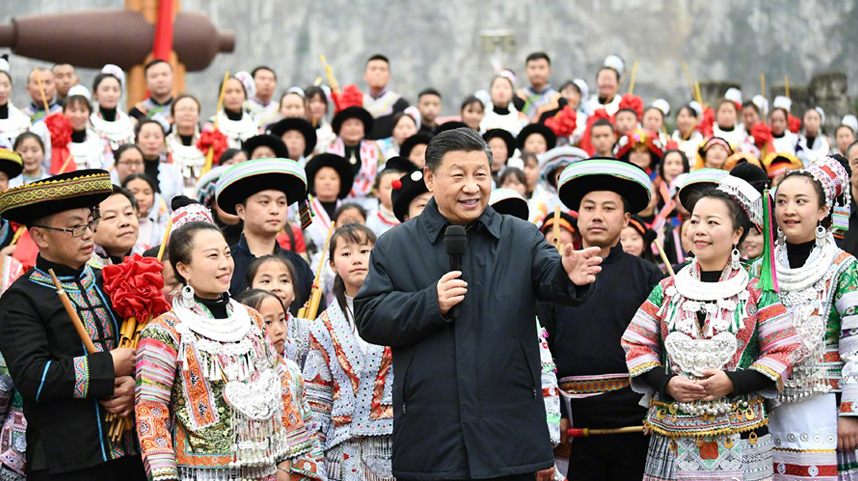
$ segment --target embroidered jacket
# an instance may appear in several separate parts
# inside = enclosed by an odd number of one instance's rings
[[[638,311],[624,334],[621,342],[625,352],[633,390],[652,395],[653,391],[640,376],[653,369],[661,369],[691,378],[696,377],[689,371],[690,367],[708,367],[720,365],[724,371],[755,370],[774,381],[779,392],[791,368],[791,357],[798,348],[799,339],[783,304],[765,300],[757,278],[751,278],[744,290],[726,302],[735,302],[733,314],[728,317],[724,326],[708,318],[702,327],[696,317],[698,309],[678,293],[675,278],[670,277],[661,281]],[[670,437],[728,434],[751,430],[768,423],[763,397],[772,398],[777,393],[773,390],[728,397],[731,411],[714,415],[699,415],[683,411],[671,400],[662,399],[662,393],[655,393],[645,423],[658,433]],[[693,262],[682,270],[697,269]],[[743,272],[738,270],[731,274],[731,278]]]
[[[129,112],[129,116],[133,117],[139,122],[145,119],[152,119],[158,121],[162,126],[165,131],[169,131],[173,120],[170,112],[174,98],[170,98],[163,104],[158,103],[150,97],[138,102]]]
[[[48,469],[52,475],[91,467],[128,455],[137,455],[135,433],[129,430],[118,443],[111,442],[105,420],[107,412],[98,400],[113,396],[115,379],[113,362],[109,351],[116,348],[120,320],[113,311],[108,297],[101,288],[101,271],[87,266],[77,270],[38,258],[35,267],[19,278],[0,298],[0,347],[15,385],[23,400],[23,409],[28,421],[26,434],[27,462],[33,469]],[[98,352],[88,355],[57,294],[47,269],[54,270]],[[39,451],[40,445],[45,455],[34,462],[33,454]]]
[[[21,476],[26,476],[25,463],[27,422],[23,413],[23,400],[20,394],[15,389],[5,361],[0,354],[0,423],[3,427],[0,431],[0,464]]]
[[[259,128],[262,129],[267,125],[277,121],[279,117],[279,110],[280,106],[276,99],[272,98],[267,103],[263,103],[257,96],[249,99],[244,103],[244,107],[256,123]]]
[[[838,248],[833,260],[820,280],[814,286],[818,287],[814,300],[804,300],[798,305],[791,307],[792,318],[804,346],[812,346],[822,341],[822,360],[813,355],[797,363],[784,391],[785,396],[792,394],[795,387],[797,392],[809,388],[805,379],[799,379],[807,367],[815,373],[817,365],[822,371],[824,384],[829,392],[840,392],[840,416],[858,416],[858,271],[858,261],[850,254]],[[824,316],[824,330],[822,325],[815,329],[812,323],[817,316]],[[780,294],[782,299],[789,294],[782,286]],[[804,339],[805,336],[814,334],[820,337]],[[787,261],[779,255],[778,264]]]
[[[393,384],[392,355],[389,347],[368,344],[364,354],[350,322],[335,300],[310,326],[310,348],[304,367],[304,377],[307,383],[308,402],[314,414],[313,428],[322,434],[325,452],[350,439],[363,436],[391,436],[393,429],[392,389]]]
[[[360,159],[354,159],[356,164],[359,160],[360,164],[359,169],[356,170],[353,164],[353,168],[356,172],[352,189],[348,197],[350,199],[356,199],[360,203],[368,196],[371,190],[377,174],[379,164],[382,160],[379,148],[374,141],[362,140],[359,147]],[[325,152],[331,153],[345,157],[345,146],[341,137],[337,137],[335,141],[329,145]],[[368,208],[370,206],[366,205],[364,207]],[[352,159],[346,159],[351,162]]]
[[[231,406],[226,400],[224,371],[216,370],[213,362],[206,362],[206,345],[221,344],[181,327],[182,321],[172,310],[152,321],[144,330],[138,347],[136,404],[140,442],[147,475],[154,480],[178,479],[199,474],[196,470],[204,470],[213,479],[227,479],[236,474],[231,465],[236,459],[234,444],[235,415],[230,416]],[[282,401],[282,429],[286,442],[286,454],[274,462],[291,459],[293,467],[310,477],[325,480],[324,471],[320,465],[321,451],[317,440],[306,427],[312,417],[303,397],[303,383],[297,367],[290,361],[280,359],[269,342],[263,336],[264,324],[260,315],[252,309],[247,309],[252,321],[251,327],[240,343],[251,343],[251,356],[256,360],[243,365],[240,369],[249,369],[249,380],[257,380],[272,369],[279,376]],[[231,314],[246,307],[232,300],[228,307]],[[229,361],[230,355],[222,354],[219,359],[225,366]],[[184,341],[182,332],[193,337]]]
[[[546,84],[540,91],[536,91],[532,86],[517,90],[513,99],[514,106],[520,112],[524,113],[531,123],[542,123],[548,117],[555,114],[567,104],[566,100],[562,97],[558,91],[554,90],[551,86]]]

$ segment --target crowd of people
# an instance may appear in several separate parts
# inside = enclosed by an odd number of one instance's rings
[[[825,132],[822,108],[793,113],[789,97],[746,99],[734,88],[710,106],[693,99],[678,108],[620,92],[627,66],[612,54],[595,74],[594,90],[580,77],[552,87],[550,57],[538,51],[525,58],[524,81],[505,68],[461,104],[460,112],[442,115],[443,94],[430,86],[417,93],[415,106],[388,88],[393,73],[387,56],[375,55],[366,61],[363,92],[356,83],[283,88],[273,68],[262,66],[224,78],[216,113],[204,118],[198,92],[176,93],[171,63],[156,59],[144,66],[148,97],[124,113],[125,72],[106,64],[89,88],[80,84],[75,67],[66,63],[30,72],[26,87],[13,86],[7,58],[0,63],[0,480],[82,479],[364,481],[478,479],[529,480],[858,479],[858,189],[858,119],[848,111],[834,132]],[[126,332],[122,307],[139,296],[165,301],[149,322]],[[455,267],[450,260],[451,226],[462,226],[468,247]],[[24,87],[33,102],[19,109],[9,99]],[[124,288],[115,278],[122,269],[141,269]]]

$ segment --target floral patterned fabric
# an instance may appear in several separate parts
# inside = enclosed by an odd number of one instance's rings
[[[227,479],[248,474],[230,466],[235,460],[233,431],[235,416],[225,398],[226,379],[202,373],[199,366],[204,363],[202,353],[193,347],[180,352],[184,343],[176,325],[182,322],[171,310],[150,323],[143,332],[138,348],[136,413],[138,418],[138,429],[147,476],[154,480],[193,477],[204,474],[213,479]],[[264,330],[263,321],[256,311],[248,309],[254,325],[246,336],[252,345],[256,360],[250,374],[251,380],[260,378],[260,367],[264,364],[279,375],[283,402],[282,431],[287,441],[287,455],[277,463],[289,458],[293,468],[293,479],[304,477],[325,480],[319,441],[305,426],[310,420],[310,412],[303,398],[303,384],[298,367],[290,361],[282,361],[262,334]],[[231,302],[232,309],[245,307]]]

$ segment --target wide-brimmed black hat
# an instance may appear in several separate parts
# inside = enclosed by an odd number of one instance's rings
[[[288,158],[288,150],[284,142],[278,137],[267,134],[262,134],[251,137],[242,143],[242,148],[246,153],[249,159],[257,147],[266,146],[272,150],[275,158]]]
[[[529,218],[529,207],[526,199],[516,191],[506,188],[500,188],[492,191],[489,203],[495,211],[502,215],[509,215],[527,221]]]
[[[507,146],[508,157],[512,157],[516,149],[516,145],[515,138],[512,133],[504,129],[496,128],[487,130],[482,136],[484,140],[488,143],[489,140],[493,138],[501,138]]]
[[[347,197],[351,190],[354,182],[354,172],[351,165],[344,157],[330,153],[323,153],[315,156],[309,160],[305,166],[308,182],[308,192],[315,194],[314,182],[315,177],[319,170],[324,167],[331,167],[339,174],[340,180],[340,191],[337,198],[342,199]]]
[[[0,148],[0,171],[6,173],[9,179],[16,177],[22,173],[23,169],[23,164],[22,157],[15,151],[3,148]]]
[[[394,171],[398,171],[404,173],[408,173],[419,168],[406,158],[402,156],[395,156],[387,160],[382,170],[379,175],[389,170]]]
[[[316,146],[318,140],[316,130],[310,122],[302,118],[285,118],[275,123],[268,129],[267,133],[282,140],[282,136],[287,132],[291,130],[295,130],[301,133],[305,140],[305,149],[303,154],[305,157],[310,155]]]
[[[0,216],[10,221],[27,225],[47,216],[74,209],[95,207],[112,194],[113,186],[109,173],[104,170],[91,169],[64,173],[26,185],[10,189],[0,194]]]
[[[435,135],[439,134],[443,132],[459,128],[471,128],[467,124],[461,121],[456,121],[448,121],[438,126],[435,131]]]
[[[363,123],[365,135],[368,135],[372,130],[374,124],[374,120],[371,114],[365,108],[354,106],[346,108],[335,114],[332,120],[331,125],[333,132],[337,135],[339,135],[341,126],[344,121],[355,117]]]
[[[414,147],[418,145],[423,144],[428,146],[429,142],[432,140],[433,136],[425,133],[416,133],[410,137],[405,140],[400,147],[399,155],[405,158],[409,158],[410,154]]]
[[[216,202],[223,211],[229,214],[236,215],[236,205],[244,202],[253,195],[264,190],[277,190],[286,194],[288,204],[298,202],[307,198],[307,176],[304,169],[295,161],[284,158],[269,158],[252,160],[235,165],[221,175],[216,184]]]
[[[414,199],[428,191],[423,176],[423,171],[418,169],[410,172],[393,182],[393,189],[391,194],[391,198],[394,215],[401,222],[405,222],[408,214],[410,204]]]
[[[561,173],[559,181],[559,196],[562,203],[571,210],[578,211],[582,200],[588,193],[595,191],[610,191],[618,194],[628,202],[629,212],[634,214],[646,208],[649,204],[652,197],[651,181],[644,170],[633,164],[615,159],[595,158],[574,163],[570,165]]]
[[[531,123],[521,129],[516,139],[518,148],[523,152],[524,150],[524,145],[527,137],[533,134],[540,134],[545,138],[547,146],[547,150],[553,149],[556,145],[556,134],[549,128],[543,124],[539,123]]]

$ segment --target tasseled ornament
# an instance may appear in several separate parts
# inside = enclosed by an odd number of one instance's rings
[[[771,204],[771,197],[767,188],[763,194],[764,243],[764,248],[763,257],[760,274],[760,285],[764,294],[769,293],[779,293],[779,288],[777,281],[776,266],[774,258],[774,253]]]
[[[833,209],[832,220],[832,228],[836,230],[844,231],[848,231],[849,229],[850,206],[848,204],[844,205],[835,205]]]
[[[306,198],[300,201],[300,206],[299,211],[302,229],[307,229],[312,223],[312,218],[313,214],[310,205],[309,200]]]

